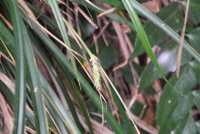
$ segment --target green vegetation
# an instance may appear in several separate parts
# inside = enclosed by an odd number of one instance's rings
[[[187,1],[182,0],[171,2],[164,0],[153,1],[143,0],[71,0],[50,0],[46,1],[38,0],[0,0],[0,7],[0,96],[0,133],[11,134],[21,134],[25,133],[29,134],[98,134],[102,133],[107,134],[151,134],[179,134],[186,133],[195,134],[200,133],[199,113],[200,107],[200,89],[200,49],[199,45],[200,39],[200,32],[199,28],[200,20],[200,0],[191,0],[189,3],[189,11],[186,10],[187,5]],[[186,27],[185,36],[181,56],[179,77],[176,76],[177,55],[179,47],[183,27]],[[184,17],[188,12],[187,22],[184,26]]]

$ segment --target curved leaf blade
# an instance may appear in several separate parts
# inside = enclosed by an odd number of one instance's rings
[[[179,43],[181,39],[179,35],[173,30],[165,23],[161,20],[155,15],[149,11],[135,0],[130,0],[131,5],[140,13],[146,17],[159,27],[175,40],[175,41]],[[200,62],[200,54],[185,41],[184,40],[183,48],[185,48],[194,58]],[[130,61],[130,58],[129,59]]]
[[[175,3],[175,2],[163,8],[157,13],[155,15],[165,22],[167,24],[174,30],[176,31],[180,31],[183,25],[183,16],[181,11],[178,7],[178,3]],[[160,43],[163,43],[165,38],[167,35],[162,29],[158,27],[153,23],[151,21],[147,21],[143,26],[144,26],[144,30],[145,30],[149,41],[152,47],[156,45],[160,45]],[[142,45],[141,41],[137,36],[135,44],[134,51],[130,57],[130,59],[132,59],[137,56],[143,53],[144,51],[144,49]]]
[[[123,3],[129,14],[134,25],[140,39],[141,40],[144,47],[148,55],[155,66],[157,70],[162,77],[166,82],[167,83],[170,85],[170,84],[165,76],[158,63],[152,50],[146,34],[138,17],[134,9],[134,7],[129,0],[122,0]]]
[[[16,73],[16,77],[15,75],[16,81],[15,91],[14,104],[14,127],[13,134],[22,134],[24,133],[25,121],[25,104],[26,100],[25,95],[26,91],[25,86],[26,81],[25,74],[25,53],[25,49],[24,47],[25,45],[23,40],[22,21],[21,17],[19,15],[19,11],[17,3],[15,0],[11,0],[6,3],[7,4],[7,8],[12,9],[9,11],[11,17],[14,29],[14,38],[16,43],[15,48],[16,52],[15,50],[16,59],[15,57],[16,65],[16,69],[15,67]]]
[[[61,61],[65,66],[69,70],[71,70],[71,74],[74,76],[75,76],[75,72],[74,72],[71,64],[61,52],[60,54],[60,51],[55,45],[41,30],[35,22],[27,16],[27,20],[28,19],[30,23],[33,28],[33,29],[38,35],[51,52],[55,54],[56,55],[51,55],[55,58],[59,58]],[[94,90],[86,80],[78,73],[80,80],[81,85],[86,93],[87,93],[90,98],[94,103],[99,110],[101,111],[102,107],[102,105],[98,96]],[[109,124],[115,132],[120,134],[124,134],[123,130],[122,129],[111,114],[110,111],[105,108],[105,105],[104,107],[105,117],[107,120]]]

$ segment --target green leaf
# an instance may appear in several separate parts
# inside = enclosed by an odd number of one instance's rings
[[[178,7],[178,5],[177,3],[173,3],[161,9],[160,12],[156,13],[157,18],[158,17],[171,27],[173,30],[177,31],[181,30],[181,29],[183,25],[183,17],[182,13]],[[167,35],[163,30],[150,21],[147,21],[144,25],[144,29],[147,35],[149,41],[152,47],[159,44],[164,42],[164,40]],[[136,39],[134,51],[131,56],[131,59],[143,53],[144,52],[144,48],[142,45],[141,41],[138,36]]]
[[[119,0],[96,0],[103,3],[106,3],[110,5],[115,7],[119,5],[120,3],[121,5],[121,1]]]
[[[129,63],[128,65],[127,63],[127,65],[119,69],[123,72],[122,73],[124,78],[126,82],[130,84],[134,84],[133,76],[131,70]],[[133,65],[135,69],[139,76],[140,76],[143,70],[143,67],[133,62]]]
[[[200,10],[200,1],[198,0],[191,0],[190,2],[188,16],[189,20],[193,22],[194,24],[198,24],[200,21],[200,15],[199,17]],[[186,6],[186,1],[182,1],[184,2],[181,2],[184,7],[185,10]]]
[[[102,67],[106,70],[107,69],[115,62],[118,57],[118,52],[117,48],[111,45],[107,46],[109,47],[105,46],[104,46],[102,50],[100,52],[100,59]]]
[[[198,132],[199,134],[200,132],[200,122],[196,122],[196,128]]]
[[[5,28],[5,26],[0,20],[0,30],[1,28],[0,36],[1,38],[4,42],[10,51],[13,52],[14,51],[14,47],[13,47],[15,43],[14,42],[14,38],[10,32],[8,30],[6,26]]]
[[[170,78],[170,82],[175,88],[175,90],[170,86],[167,84],[164,88],[164,89],[160,98],[160,101],[158,105],[156,117],[157,117],[157,124],[158,124],[160,128],[159,133],[162,134],[168,134],[174,130],[184,119],[187,115],[189,111],[193,104],[192,101],[192,94],[190,90],[196,85],[196,78],[194,73],[190,67],[190,66],[187,65],[182,68],[181,67],[181,71],[179,79],[177,79],[175,74]]]
[[[51,103],[51,106],[53,106],[55,111],[59,116],[59,117],[63,122],[63,123],[65,126],[70,132],[71,133],[81,134],[81,133],[74,122],[71,118],[71,117],[68,112],[64,107],[60,100],[57,96],[56,94],[51,87],[47,82],[42,75],[43,74],[40,74],[39,78],[41,81],[41,82],[43,89],[44,92],[43,93],[48,101],[49,102]]]
[[[123,23],[123,22],[129,25],[132,29],[133,30],[135,31],[135,29],[132,24],[132,22],[126,19],[115,13],[111,13],[104,15],[112,20],[114,20],[118,22]],[[88,8],[93,10],[99,13],[101,13],[103,12],[93,6],[89,4],[83,0],[74,0],[74,2],[79,3],[77,4],[83,5],[83,1],[84,3]],[[108,10],[103,7],[93,3],[94,5],[104,10]],[[111,3],[117,6],[122,2],[116,4],[116,0],[114,3]],[[109,1],[105,2],[106,3]],[[121,5],[120,6],[121,8]]]
[[[77,100],[77,103],[85,119],[85,121],[88,127],[91,134],[94,134],[93,127],[92,129],[92,124],[90,120],[89,113],[87,109],[86,104],[85,104],[81,94],[80,90],[77,86],[76,83],[72,77],[70,77],[71,74],[70,73],[65,67],[64,69],[64,65],[63,63],[58,61],[58,65],[63,73],[63,74],[67,81],[69,85],[72,90],[73,94],[74,95],[76,100]]]
[[[135,115],[139,117],[144,107],[144,105],[137,101],[135,101],[135,102],[131,108],[131,109]]]
[[[75,76],[75,72],[73,71],[71,63],[67,60],[65,55],[63,55],[53,42],[45,35],[33,20],[32,20],[27,16],[26,16],[28,21],[29,21],[32,28],[33,29],[44,44],[51,53],[54,58],[59,60],[63,63],[64,67],[65,67],[69,70],[71,70],[71,74],[74,76]],[[90,85],[82,76],[79,72],[78,73],[80,80],[81,85],[83,89],[90,98],[94,103],[97,108],[101,111],[102,109],[102,105],[100,102],[99,96],[98,96],[94,90]],[[107,120],[109,124],[112,128],[114,132],[121,134],[123,134],[124,133],[120,126],[119,125],[111,114],[109,110],[107,110],[104,106],[104,113],[105,117]],[[79,131],[73,123],[71,127],[76,131],[74,132],[80,133]],[[61,105],[60,107],[60,111],[64,111],[62,114],[63,118],[66,111],[66,109],[65,111]],[[58,99],[57,99],[54,96],[56,95],[52,95],[51,99],[55,99],[54,102],[55,103],[59,102]],[[67,122],[68,118],[67,115],[65,115],[66,118],[65,118]],[[46,89],[46,92],[51,91],[48,89]],[[40,80],[43,82],[43,79]],[[44,88],[45,88],[45,84],[43,83],[44,84]],[[49,96],[51,95],[49,94],[48,94]]]
[[[169,72],[174,72],[176,68],[176,59],[177,55],[178,45],[174,40],[171,40],[167,43],[166,43],[157,55],[157,60],[162,70],[165,74]],[[160,78],[160,76],[156,69],[152,63],[149,63],[143,72],[142,71],[141,80],[139,86],[139,91],[143,90],[148,86],[153,83],[156,79]],[[181,65],[183,65],[192,59],[191,58],[191,57],[185,49],[183,49],[182,57],[181,61]]]
[[[199,53],[200,53],[200,49],[199,44],[200,40],[199,36],[200,38],[200,29],[199,28],[192,31],[188,34],[187,35],[188,38],[190,42],[192,47]]]
[[[14,52],[16,57],[15,58],[16,64],[15,71],[16,69],[15,82],[15,87],[14,106],[14,127],[13,134],[22,134],[24,133],[25,123],[25,105],[26,99],[25,95],[26,91],[25,85],[26,81],[25,72],[26,74],[25,62],[26,64],[25,57],[25,43],[23,39],[22,22],[23,24],[21,16],[19,15],[19,11],[17,3],[15,0],[11,0],[7,2],[6,2],[8,10],[10,8],[9,12],[11,17],[14,30],[14,37],[16,45],[15,46],[15,52]]]
[[[83,34],[82,35],[82,39],[86,39],[92,36],[92,34],[96,29],[92,26],[90,22],[87,22],[89,21],[84,19],[81,23],[80,25],[82,26],[80,26]]]
[[[59,129],[62,134],[64,134],[68,133],[61,119],[57,117],[59,117],[59,116],[55,109],[56,108],[53,108],[49,102],[48,98],[47,101],[45,101],[46,106],[48,109],[52,117]],[[48,119],[51,120],[53,119]],[[53,123],[52,125],[54,125]]]
[[[108,4],[115,7],[121,4],[121,1],[117,0],[98,0],[96,1],[100,1],[100,2]],[[151,0],[136,0],[140,3],[142,3],[150,1]]]
[[[190,115],[188,116],[186,116],[186,117],[177,127],[173,132],[172,130],[173,134],[197,134],[197,130],[195,124],[195,122],[192,116]]]
[[[132,124],[130,120],[127,116],[126,114],[127,114],[125,110],[118,97],[114,92],[113,90],[112,92],[113,98],[115,103],[116,103],[118,109],[122,120],[122,126],[123,124],[126,131],[124,132],[128,133],[126,132],[133,134],[135,134],[134,130],[132,126]]]
[[[63,39],[65,44],[71,48],[71,45],[67,34],[65,25],[64,24],[64,20],[65,20],[62,16],[61,11],[60,13],[60,9],[56,0],[50,0],[48,1],[50,5],[54,15],[56,19],[56,21],[57,23],[62,36],[62,40]],[[68,50],[69,56],[73,66],[73,68],[76,74],[77,80],[78,78],[78,77],[76,65],[75,60],[71,51]]]
[[[133,6],[129,0],[124,0],[122,1],[125,7],[129,14],[134,25],[136,30],[139,37],[142,42],[142,44],[151,60],[154,65],[159,73],[166,82],[167,83],[170,85],[169,81],[168,81],[160,67],[152,50],[146,34],[143,28],[138,16],[135,11]]]
[[[14,49],[15,45],[13,36],[12,35],[0,21],[0,34],[2,39],[6,45],[6,46],[9,50],[12,55],[13,55],[15,50]],[[14,95],[11,91],[13,90],[11,89],[16,87],[14,87],[14,83],[13,83],[8,84],[7,82],[7,86],[4,84],[1,80],[0,82],[0,87],[5,90],[2,90],[2,91],[4,95],[5,95],[12,105],[15,105],[13,104],[14,102]],[[26,109],[26,126],[27,125],[33,129],[34,129],[35,122],[34,120],[34,116],[30,111]],[[8,65],[14,75],[16,74],[15,70],[11,68],[14,68],[14,66],[10,65],[8,61],[7,63]],[[11,76],[7,76],[11,73],[9,71],[9,74],[7,72],[6,74],[8,79],[12,79],[8,77],[10,77]],[[0,71],[1,72],[3,73],[3,71],[7,71],[7,68],[6,70],[1,68]],[[5,49],[2,44],[0,48],[3,49]],[[8,87],[7,87],[9,85],[13,85]],[[0,50],[0,51],[4,51],[5,50]],[[27,124],[27,122],[28,122],[30,123]],[[32,126],[34,127],[31,127]]]
[[[200,110],[200,102],[199,104],[200,100],[200,90],[196,90],[192,92],[193,98],[194,98],[194,102],[198,110]]]
[[[44,102],[43,104],[44,97],[42,93],[42,88],[40,80],[38,79],[39,77],[39,71],[37,67],[36,59],[29,36],[28,35],[27,30],[24,24],[22,24],[23,38],[24,44],[26,44],[25,47],[24,52],[25,50],[25,55],[27,63],[28,70],[27,75],[28,80],[29,78],[29,84],[31,92],[31,98],[33,103],[33,107],[32,105],[34,111],[36,122],[36,127],[37,133],[43,134],[47,134],[49,133],[48,128],[48,126],[46,114]]]
[[[42,92],[44,93],[46,98],[50,98],[54,101],[51,101],[52,105],[56,105],[56,107],[54,106],[55,109],[60,112],[59,114],[61,119],[64,120],[65,127],[69,129],[71,133],[72,132],[73,132],[77,134],[81,134],[81,133],[74,122],[69,115],[67,111],[66,111],[61,103],[57,97],[55,93],[48,84],[45,80],[40,73],[41,72],[37,72],[39,73],[39,76],[35,77],[41,82],[43,90],[47,89],[47,91],[46,92]],[[53,44],[51,40],[50,41],[46,34],[44,34],[36,23],[34,23],[32,19],[31,19],[27,16],[26,16],[26,20],[27,22],[29,18],[30,20],[31,26],[33,26],[33,28],[32,30],[38,31],[36,32],[39,33],[39,37],[46,37],[46,38],[48,42],[48,43],[52,45],[52,43],[54,47],[55,45],[56,44]],[[57,54],[61,54],[60,51],[57,51]],[[66,61],[66,58],[64,55],[65,59]],[[57,50],[58,48],[55,47]],[[72,70],[74,69],[72,68],[71,68]],[[75,78],[75,73],[74,76]],[[40,103],[42,102],[41,100]],[[25,15],[27,14],[23,14]],[[41,95],[43,95],[42,93]],[[38,79],[39,78],[41,79]],[[46,95],[47,94],[49,95]],[[44,130],[44,127],[43,128]]]
[[[69,106],[69,108],[71,112],[76,124],[80,130],[81,132],[82,128],[82,127],[78,118],[77,114],[75,110],[75,108],[72,102],[71,98],[68,93],[65,86],[64,85],[55,69],[49,59],[49,56],[48,58],[46,54],[45,56],[45,52],[42,49],[43,46],[37,41],[36,41],[34,37],[30,32],[29,35],[31,37],[32,41],[35,46],[37,50],[40,54],[47,65],[52,74],[52,77],[53,75],[55,79],[61,90],[63,95],[64,95],[64,97],[66,100]]]
[[[155,15],[149,11],[140,4],[135,0],[130,0],[133,7],[141,14],[150,20],[154,23],[164,31],[178,43],[179,43],[181,39],[179,35],[173,30],[165,23],[161,20]],[[183,48],[185,48],[194,58],[200,62],[200,56],[199,56],[200,54],[194,49],[185,41],[184,42]],[[129,58],[129,59],[130,60],[132,57]]]
[[[159,120],[158,118],[158,124],[160,128],[159,133],[160,134],[168,134],[174,130],[181,122],[183,122],[184,117],[188,114],[189,111],[192,106],[192,96],[190,92],[187,94],[185,94],[184,98],[180,99],[180,100],[174,100],[174,97],[171,97],[171,94],[170,97],[166,99],[170,99],[171,100],[166,100],[168,104],[165,103],[165,107],[161,110],[158,110],[159,113],[163,112],[162,116],[159,118],[162,118],[162,120]],[[178,101],[179,101],[181,102],[179,103]]]
[[[197,81],[200,85],[200,70],[199,72],[200,68],[200,63],[197,61],[195,60],[189,63],[189,64],[192,68],[196,75]]]

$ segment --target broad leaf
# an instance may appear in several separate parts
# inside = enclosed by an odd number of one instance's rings
[[[200,132],[200,122],[196,122],[196,127],[199,134]]]
[[[158,124],[160,128],[159,133],[162,134],[169,134],[169,133],[174,131],[177,126],[182,122],[183,122],[189,111],[192,106],[192,94],[190,90],[196,85],[196,78],[194,73],[190,66],[186,65],[181,70],[180,76],[179,79],[177,79],[175,73],[169,80],[175,89],[172,88],[168,85],[166,85],[164,89],[160,98],[160,101],[158,105],[157,112],[157,124]]]
[[[192,31],[188,34],[187,33],[187,37],[188,37],[191,44],[194,49],[199,53],[200,53],[200,49],[199,44],[200,40],[199,36],[200,38],[200,29],[198,29],[200,28],[196,29]]]
[[[199,72],[200,68],[200,63],[197,61],[195,60],[189,63],[196,75],[197,81],[200,85],[200,70]]]
[[[200,102],[199,104],[200,100],[200,90],[196,90],[192,92],[193,98],[194,99],[194,103],[195,103],[197,108],[198,108],[199,111],[200,109]]]
[[[174,40],[172,40],[170,41],[164,45],[164,46],[161,50],[157,55],[157,60],[162,70],[165,74],[169,72],[174,72],[176,67],[176,60],[178,45]],[[139,86],[139,91],[143,90],[145,88],[151,84],[157,79],[161,77],[152,63],[149,63],[148,65],[142,73],[141,78],[141,80]],[[181,62],[181,66],[189,61],[190,61],[191,57],[185,49],[183,49],[182,57]]]
[[[131,71],[130,65],[128,63],[127,65],[119,69],[123,72],[122,73],[124,78],[126,82],[130,84],[134,84],[133,75]],[[133,63],[133,66],[136,71],[138,74],[140,76],[143,70],[143,67],[135,63]]]
[[[197,128],[196,130],[195,122],[192,116],[187,116],[177,127],[173,133],[174,134],[190,134],[188,133],[193,134],[197,134]]]
[[[178,7],[177,9],[178,5],[177,3],[172,3],[164,8],[158,13],[156,15],[167,24],[174,30],[177,31],[181,30],[183,23],[183,16],[179,8]],[[144,28],[148,38],[151,45],[152,46],[159,45],[159,44],[164,42],[164,40],[167,35],[163,30],[158,27],[153,23],[151,21],[147,21],[149,22],[145,23]],[[131,56],[133,58],[143,53],[144,52],[144,48],[143,47],[140,39],[138,38],[137,37],[135,44],[135,49]]]
[[[172,29],[164,22],[159,18],[155,15],[146,9],[140,4],[136,1],[134,0],[130,0],[133,7],[142,15],[143,15],[154,23],[164,31],[177,42],[179,43],[181,39],[181,37]],[[185,48],[193,57],[199,61],[200,61],[200,58],[199,53],[198,53],[185,41],[184,40],[183,48]],[[128,59],[130,60],[135,56],[132,56]]]
[[[104,44],[104,46],[101,51],[100,54],[100,58],[102,67],[105,69],[107,69],[115,62],[118,57],[118,51],[116,47],[109,45],[107,48]]]
[[[191,0],[190,2],[188,16],[189,20],[196,24],[198,24],[200,21],[200,15],[199,17],[200,9],[200,1],[198,0]],[[186,7],[186,1],[182,1],[184,2],[181,2],[185,9]]]
[[[165,81],[167,83],[170,85],[171,85],[165,76],[157,61],[155,56],[151,48],[151,46],[148,39],[144,29],[139,18],[134,9],[134,7],[129,0],[124,0],[122,1],[125,7],[128,12],[133,23],[136,29],[138,36],[142,42],[143,47],[144,47],[146,52],[150,58],[152,62],[155,66],[157,70],[162,77]]]

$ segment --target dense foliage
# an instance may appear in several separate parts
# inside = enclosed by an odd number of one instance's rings
[[[200,111],[200,63],[200,49],[199,45],[200,39],[200,31],[199,27],[200,21],[200,0],[189,0],[189,6],[186,0],[172,1],[174,0],[116,0],[49,0],[45,1],[41,0],[0,0],[0,7],[0,92],[0,133],[11,134],[9,133],[18,134],[28,133],[35,134],[63,134],[67,133],[78,134],[98,134],[102,133],[109,134],[132,134],[136,133],[149,134],[181,134],[186,133],[195,134],[200,133],[200,124],[199,119]],[[178,76],[176,72],[177,68],[177,58],[181,56],[180,67],[180,72]],[[184,39],[182,52],[178,54],[181,39]],[[184,21],[185,15],[187,21],[184,25]],[[185,33],[182,29],[186,28]],[[185,34],[184,38],[180,37]]]

